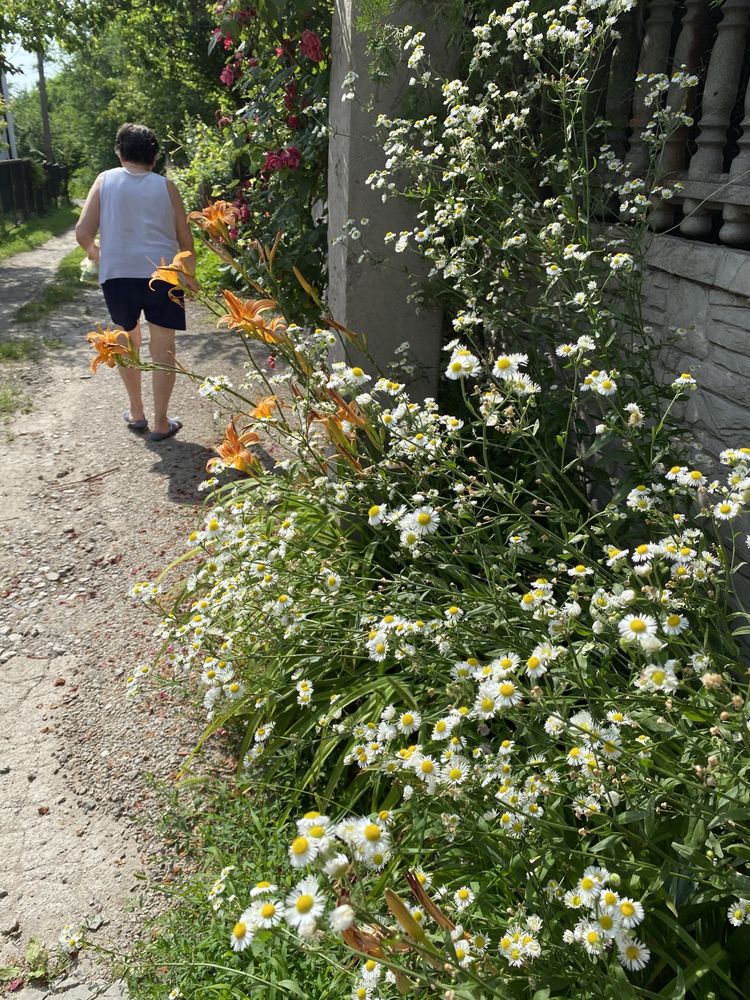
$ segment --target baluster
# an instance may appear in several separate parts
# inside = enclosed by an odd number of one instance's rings
[[[748,20],[750,16],[750,0],[726,0],[721,9],[723,13],[712,52],[703,95],[701,121],[696,151],[690,161],[688,176],[690,180],[704,180],[722,171],[723,152],[727,137],[730,115],[735,102],[745,49]],[[680,229],[684,235],[698,238],[710,235],[712,226],[710,209],[695,199],[685,199],[683,206],[684,216]]]
[[[750,247],[750,209],[726,203],[723,210],[723,223],[718,237],[722,243],[732,246],[744,248]],[[744,115],[741,125],[742,132],[738,143],[739,149],[730,167],[730,180],[750,186],[750,82],[745,93]]]
[[[606,138],[618,158],[623,158],[627,149],[627,137],[637,69],[642,40],[643,27],[641,5],[622,21],[620,37],[615,45],[610,64],[605,103],[605,116],[607,123]]]
[[[673,17],[674,0],[651,0],[637,73],[646,75],[666,72],[669,55]],[[646,97],[653,86],[645,79],[636,84],[633,101],[633,115],[630,122],[631,130],[630,147],[626,160],[630,168],[630,176],[641,177],[645,175],[649,164],[649,150],[642,138],[642,134],[651,117],[651,110],[645,102]]]
[[[699,73],[706,40],[703,28],[708,0],[687,0],[686,7],[673,59],[673,72],[679,71],[684,67],[689,73]],[[671,175],[685,168],[687,164],[688,127],[682,126],[672,132],[666,141],[657,166],[657,177],[660,182],[669,181]],[[657,230],[669,229],[674,224],[674,205],[662,198],[655,196],[650,217],[650,225]],[[689,112],[694,105],[695,95],[693,90],[685,90],[677,84],[671,83],[667,94],[666,107],[677,113]]]

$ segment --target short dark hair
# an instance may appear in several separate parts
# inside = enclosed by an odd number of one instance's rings
[[[153,131],[147,127],[139,124],[125,123],[118,129],[115,141],[115,149],[122,159],[134,163],[146,165],[153,165],[159,150],[159,143]]]

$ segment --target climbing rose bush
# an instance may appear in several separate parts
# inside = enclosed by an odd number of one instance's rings
[[[536,13],[523,2],[475,27],[477,49],[466,79],[437,83],[445,100],[443,115],[383,124],[402,138],[391,167],[371,180],[388,195],[400,183],[426,205],[425,227],[395,238],[423,248],[454,310],[456,338],[445,346],[442,399],[414,400],[397,372],[377,370],[362,338],[328,315],[315,288],[297,272],[320,322],[302,327],[286,307],[275,245],[257,245],[259,282],[208,304],[248,349],[248,370],[240,386],[219,375],[192,373],[202,393],[228,412],[227,434],[210,466],[211,509],[189,538],[190,571],[178,589],[142,583],[133,592],[160,612],[165,672],[200,693],[210,732],[232,726],[240,741],[240,778],[278,812],[268,837],[283,847],[287,864],[267,871],[243,854],[207,889],[206,922],[221,921],[227,948],[215,961],[249,971],[260,951],[285,947],[289,937],[330,965],[341,995],[366,1000],[402,995],[535,1000],[670,996],[740,998],[748,993],[750,768],[745,645],[749,625],[738,584],[748,543],[743,520],[750,495],[750,446],[730,441],[716,463],[695,461],[678,440],[685,397],[701,389],[689,371],[656,378],[639,311],[640,251],[660,142],[681,121],[656,102],[651,180],[636,182],[615,155],[578,141],[591,124],[583,88],[628,4],[589,3]],[[563,111],[554,161],[538,156],[541,130],[531,121],[552,94]],[[201,230],[220,255],[227,207],[204,212]],[[416,33],[405,32],[416,82],[435,84]],[[495,58],[518,84],[500,95],[494,88]],[[152,667],[143,667],[128,682],[134,692]],[[629,221],[615,225],[612,198]],[[405,138],[442,135],[437,145]],[[609,210],[609,228],[594,213]]]

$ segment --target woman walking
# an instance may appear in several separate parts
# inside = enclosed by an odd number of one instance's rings
[[[185,307],[168,295],[171,286],[162,281],[150,282],[151,275],[163,258],[170,262],[178,250],[194,254],[194,245],[179,192],[173,182],[152,171],[160,145],[152,130],[142,125],[127,123],[118,128],[114,150],[122,166],[101,173],[91,187],[76,228],[76,238],[90,259],[99,263],[99,279],[113,324],[127,332],[134,346],[140,350],[142,340],[140,318],[142,312],[149,325],[151,358],[154,364],[173,369],[175,364],[175,330],[185,330]],[[168,416],[168,406],[175,381],[174,370],[153,370],[152,375],[154,414],[150,432],[150,440],[161,441],[177,433],[182,425],[178,419]],[[130,400],[124,418],[131,431],[144,432],[150,428],[144,411],[140,370],[117,366]],[[194,257],[186,262],[194,267]]]

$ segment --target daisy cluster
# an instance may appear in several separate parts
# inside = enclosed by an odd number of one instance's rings
[[[564,932],[563,942],[572,946],[578,945],[594,960],[606,956],[609,951],[616,950],[620,964],[630,971],[641,971],[650,960],[650,949],[632,933],[644,919],[645,911],[641,901],[620,894],[615,888],[621,884],[621,879],[603,867],[593,866],[586,869],[574,887],[563,893],[560,887],[555,883],[547,890],[558,899],[561,894],[565,907],[579,911],[582,915],[574,927]]]

